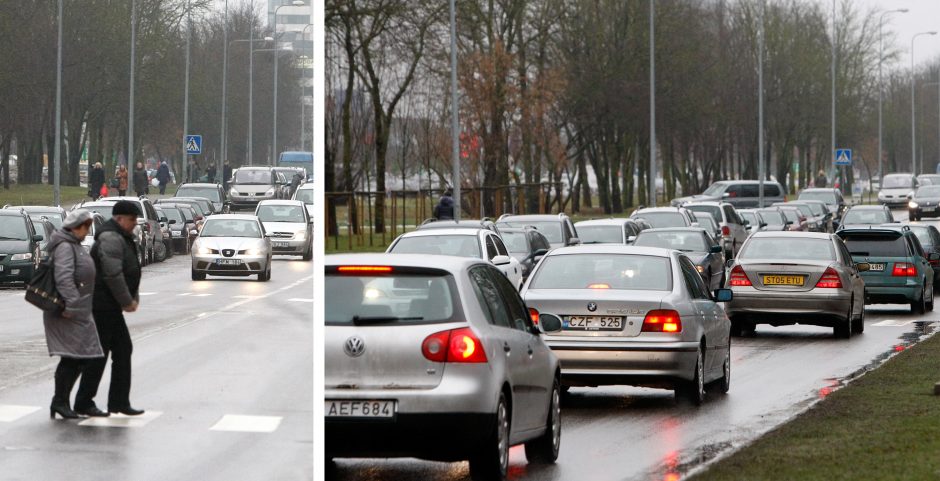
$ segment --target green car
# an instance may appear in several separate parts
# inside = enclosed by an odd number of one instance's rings
[[[31,277],[40,260],[40,246],[43,236],[36,233],[34,226],[26,212],[16,208],[0,209],[0,283],[26,283]]]
[[[913,312],[920,314],[933,310],[933,271],[929,261],[940,260],[940,253],[926,253],[915,234],[909,226],[891,224],[868,228],[850,228],[836,232],[844,241],[855,263],[869,263],[869,270],[860,273],[865,282],[866,304],[894,304],[909,303]]]

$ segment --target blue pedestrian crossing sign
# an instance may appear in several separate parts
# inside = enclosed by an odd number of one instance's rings
[[[185,140],[186,150],[187,154],[193,155],[197,154],[201,154],[202,150],[202,135],[187,135]]]
[[[837,165],[843,165],[848,166],[852,165],[852,149],[836,149],[835,161],[834,164]]]

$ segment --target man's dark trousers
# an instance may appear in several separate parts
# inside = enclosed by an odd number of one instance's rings
[[[108,400],[108,411],[116,411],[130,406],[129,395],[131,384],[131,358],[133,346],[122,311],[94,311],[93,315],[104,354],[103,358],[90,359],[83,373],[74,405],[76,409],[86,409],[93,405],[99,384],[105,369],[109,353],[112,359],[111,372],[111,379]]]

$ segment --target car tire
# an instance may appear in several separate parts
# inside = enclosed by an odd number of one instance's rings
[[[852,327],[854,298],[850,303],[848,312],[844,320],[833,327],[834,336],[841,339],[850,339],[853,331]]]
[[[312,244],[308,249],[303,255],[302,260],[304,261],[308,261],[312,260],[313,255],[312,250]]]
[[[914,221],[916,220],[916,216],[912,213],[909,213],[909,221],[913,222]]]
[[[717,391],[723,394],[727,394],[730,390],[731,374],[731,363],[730,338],[725,359],[722,366],[722,377],[715,381],[713,384],[717,389]]]
[[[483,442],[471,455],[469,461],[471,478],[475,481],[505,480],[508,469],[509,445],[511,419],[505,395],[501,391],[495,413],[495,423]]]
[[[555,378],[549,401],[549,410],[547,416],[545,433],[537,438],[525,443],[524,447],[527,459],[530,463],[550,464],[554,463],[557,459],[560,447],[561,435],[561,405],[560,382],[558,378]]]
[[[910,304],[912,313],[923,315],[926,311],[926,289],[923,289],[920,299],[911,302]]]
[[[852,321],[852,332],[855,334],[860,334],[864,332],[865,324],[864,325],[865,319],[865,308],[863,304],[860,315]]]
[[[206,279],[206,275],[207,274],[198,272],[194,269],[191,269],[191,277],[193,281],[199,281],[204,280]]]
[[[697,351],[697,356],[693,380],[684,382],[677,388],[675,393],[677,398],[687,398],[694,406],[700,406],[704,403],[705,399],[704,368],[704,355],[701,345]]]

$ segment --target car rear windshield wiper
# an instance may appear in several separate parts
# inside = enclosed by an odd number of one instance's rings
[[[384,316],[360,316],[356,315],[351,318],[354,325],[359,325],[378,324],[399,321],[419,321],[425,319],[422,317],[406,317]]]

